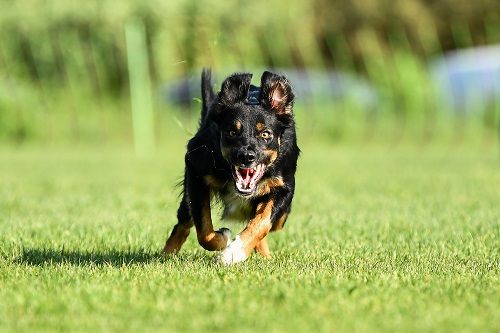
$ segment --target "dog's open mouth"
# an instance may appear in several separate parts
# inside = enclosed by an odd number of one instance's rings
[[[251,168],[243,168],[235,166],[233,172],[233,176],[235,180],[236,187],[239,192],[244,195],[249,195],[255,190],[257,182],[258,182],[264,173],[265,169],[265,164],[260,164],[255,167]]]

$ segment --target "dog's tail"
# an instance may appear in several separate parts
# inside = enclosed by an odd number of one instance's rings
[[[215,99],[215,94],[213,90],[212,83],[212,74],[210,68],[205,68],[202,70],[201,81],[201,87],[202,103],[201,122],[203,122],[206,117],[211,104],[212,104]]]

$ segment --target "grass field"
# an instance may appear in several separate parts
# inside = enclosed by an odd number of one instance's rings
[[[182,147],[160,150],[156,157],[139,159],[127,151],[53,148],[48,150],[27,147],[16,150],[4,147],[0,151],[0,331],[6,332],[62,331],[73,332],[109,331],[120,332],[176,331],[191,332],[332,332],[336,331],[453,332],[500,332],[500,158],[497,148],[480,148],[360,146],[317,146],[309,142],[303,147],[293,212],[284,231],[270,235],[270,243],[274,258],[268,261],[254,256],[244,263],[233,267],[220,267],[211,262],[214,254],[201,250],[192,234],[180,255],[163,259],[158,254],[174,222],[178,191],[173,188],[182,173]],[[231,225],[233,232],[241,226]]]

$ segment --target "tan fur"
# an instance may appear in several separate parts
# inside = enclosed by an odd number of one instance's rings
[[[267,237],[265,237],[256,245],[255,250],[258,253],[263,257],[267,259],[271,258],[271,254],[269,248],[267,240]]]
[[[167,241],[164,247],[163,252],[165,254],[178,253],[180,249],[186,240],[190,232],[190,229],[192,225],[192,220],[190,224],[186,227],[180,224],[175,227]]]
[[[198,241],[201,246],[207,250],[211,251],[220,250],[226,247],[228,240],[221,234],[214,231],[212,222],[211,217],[210,202],[210,198],[207,196],[203,202],[202,207],[202,224],[201,228],[197,231],[197,235]]]
[[[268,157],[269,161],[269,164],[271,164],[276,160],[278,156],[278,152],[276,150],[272,150],[270,149],[268,150],[264,150],[263,152],[266,157]]]
[[[256,216],[249,221],[246,227],[239,235],[243,243],[243,249],[248,257],[259,243],[266,237],[269,232],[271,228],[271,218],[272,208],[274,203],[272,199],[267,202],[257,205]]]
[[[273,188],[280,187],[284,186],[284,182],[282,178],[283,177],[271,177],[273,178],[268,178],[261,181],[256,190],[256,196],[262,196],[269,193]]]

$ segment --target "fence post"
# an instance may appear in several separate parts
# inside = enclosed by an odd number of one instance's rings
[[[135,150],[138,155],[147,155],[153,152],[155,147],[154,130],[154,120],[151,85],[145,32],[143,21],[137,19],[127,22],[125,26],[125,32],[127,53],[130,91],[133,128],[133,135]]]

